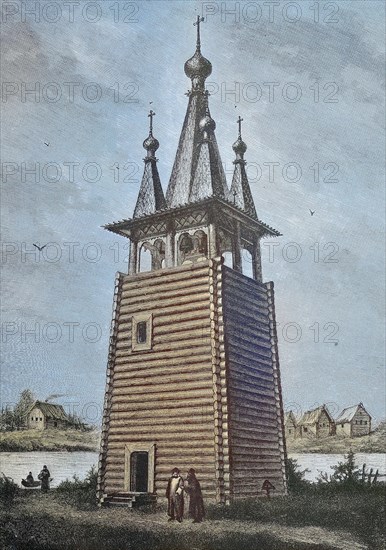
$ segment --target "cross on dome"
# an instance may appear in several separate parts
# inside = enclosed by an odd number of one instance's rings
[[[197,50],[200,50],[201,43],[200,40],[200,23],[205,21],[205,18],[198,15],[197,14],[197,19],[195,23],[193,23],[193,26],[197,26],[197,37],[196,46]]]
[[[149,134],[152,135],[153,127],[153,117],[157,114],[151,110],[150,111],[148,115],[148,116],[150,119],[150,121]]]
[[[242,123],[244,119],[239,116],[237,121],[239,129],[239,137],[241,140],[241,121]]]

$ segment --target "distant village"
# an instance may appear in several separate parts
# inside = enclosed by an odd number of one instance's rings
[[[327,406],[323,405],[308,411],[299,417],[291,410],[285,414],[285,433],[287,441],[302,438],[307,439],[324,438],[329,436],[354,437],[367,436],[371,431],[372,418],[362,403],[343,409],[339,415],[334,419]],[[67,414],[62,406],[54,403],[34,399],[30,391],[26,389],[21,395],[20,401],[13,411],[7,410],[2,410],[0,416],[0,431],[11,431],[23,429],[32,429],[39,430],[75,428],[85,430],[92,428],[82,422],[80,418]]]
[[[357,437],[369,435],[371,428],[371,417],[362,403],[343,409],[337,418],[333,418],[326,405],[323,405],[312,410],[306,411],[302,416],[297,418],[293,411],[287,412],[285,416],[285,432],[287,441],[299,438],[322,438],[334,435],[344,437]]]
[[[76,414],[66,414],[63,406],[49,402],[49,400],[42,401],[35,398],[30,390],[24,390],[21,394],[19,401],[13,409],[7,408],[1,410],[0,415],[0,431],[13,431],[29,429],[41,430],[52,429],[60,429],[73,428],[81,430],[87,430],[92,428],[84,422]]]

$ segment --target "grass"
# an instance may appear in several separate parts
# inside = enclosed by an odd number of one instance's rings
[[[43,451],[94,451],[98,450],[99,444],[99,433],[95,431],[90,432],[71,429],[64,430],[54,429],[42,430],[24,430],[8,432],[0,432],[0,452],[20,452]]]
[[[99,508],[94,505],[85,506],[76,499],[74,504],[68,497],[73,491],[78,491],[82,483],[78,481],[63,487],[63,491],[52,491],[48,493],[20,491],[12,505],[0,509],[4,526],[0,539],[0,547],[6,550],[112,550],[263,550],[366,550],[380,550],[384,548],[382,538],[384,515],[383,510],[384,490],[382,486],[355,492],[334,494],[314,488],[306,493],[294,496],[259,500],[241,501],[226,507],[208,505],[206,518],[203,524],[194,525],[189,521],[168,523],[164,500],[160,499],[157,511]]]
[[[315,487],[302,494],[286,497],[280,497],[262,501],[243,501],[221,510],[214,508],[209,509],[209,516],[215,518],[241,519],[262,522],[269,522],[273,520],[281,525],[292,526],[317,526],[333,530],[347,530],[354,534],[372,549],[383,549],[384,540],[382,535],[385,531],[385,512],[384,508],[385,494],[385,487],[380,485],[365,491],[332,493],[328,491],[326,487]]]

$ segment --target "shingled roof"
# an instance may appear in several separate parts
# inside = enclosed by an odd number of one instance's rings
[[[50,417],[51,419],[64,421],[68,421],[66,413],[61,405],[54,404],[46,402],[37,401],[29,408],[28,413],[35,408],[39,408],[45,417]]]
[[[329,418],[330,422],[333,422],[333,419],[325,405],[323,405],[319,407],[309,411],[306,411],[303,415],[299,423],[299,424],[306,425],[312,425],[319,422],[319,419],[322,413],[325,412]]]
[[[351,422],[351,421],[355,415],[359,407],[360,408],[361,408],[368,414],[362,403],[358,404],[344,409],[336,419],[336,423],[342,424]]]

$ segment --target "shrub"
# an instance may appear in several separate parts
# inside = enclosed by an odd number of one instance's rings
[[[304,471],[299,470],[299,466],[297,460],[288,458],[287,457],[286,464],[287,484],[289,493],[296,494],[304,492],[311,487],[311,483],[304,479],[305,475],[310,470],[306,469]]]
[[[317,481],[317,489],[322,491],[345,492],[365,492],[372,491],[377,485],[377,478],[378,474],[373,475],[371,469],[370,473],[365,473],[365,463],[362,468],[358,468],[355,463],[355,454],[350,450],[347,455],[344,456],[345,460],[332,467],[333,473],[329,475],[326,473],[321,473]]]
[[[2,477],[0,477],[0,501],[4,504],[11,505],[18,491],[18,486],[13,480],[2,474]]]
[[[94,465],[87,474],[85,480],[80,480],[75,474],[72,479],[61,482],[57,488],[56,493],[58,497],[79,508],[86,509],[95,508],[97,504],[96,500],[97,480],[97,472]]]

